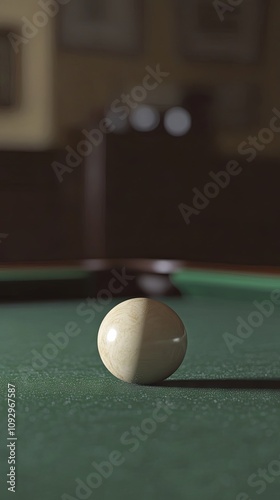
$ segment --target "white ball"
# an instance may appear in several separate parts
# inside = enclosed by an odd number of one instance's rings
[[[112,309],[105,317],[100,326],[98,334],[98,348],[101,359],[108,370],[116,377],[126,382],[142,384],[152,384],[160,382],[175,372],[182,362],[186,352],[187,344],[187,336],[183,323],[177,314],[169,307],[161,302],[146,298],[136,298],[124,301]]]

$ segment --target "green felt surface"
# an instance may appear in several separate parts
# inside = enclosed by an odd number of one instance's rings
[[[75,268],[72,267],[66,268],[49,267],[47,268],[5,269],[0,269],[0,282],[32,281],[53,280],[69,280],[82,279],[88,277],[88,272],[80,269],[79,267]]]
[[[279,500],[280,476],[270,476],[270,481],[261,480],[263,492],[259,496],[260,482],[255,486],[248,485],[248,478],[260,469],[267,469],[273,461],[280,461],[279,427],[280,415],[279,380],[280,376],[279,349],[280,306],[276,306],[273,314],[242,343],[236,345],[233,353],[229,352],[223,337],[224,332],[236,333],[238,315],[245,319],[254,309],[255,292],[233,299],[225,298],[221,287],[220,296],[198,295],[163,300],[180,315],[188,331],[189,344],[186,358],[178,371],[169,380],[157,387],[136,386],[123,383],[113,378],[102,365],[96,349],[97,330],[105,314],[117,301],[101,307],[90,322],[77,314],[78,301],[0,305],[0,390],[2,399],[0,421],[0,499],[13,498],[6,490],[7,456],[7,404],[5,397],[8,382],[16,385],[17,401],[17,490],[14,498],[21,500],[45,500],[85,498],[106,500],[128,498],[141,499],[235,500],[242,491],[248,495],[237,500],[253,499]],[[77,322],[81,331],[42,369],[32,368],[32,348],[41,353],[50,339],[47,334],[63,331],[69,321]],[[106,461],[113,450],[120,451],[123,463],[114,469],[98,488],[87,490],[83,496],[76,494],[76,477],[85,482],[91,473],[96,472],[92,464]],[[159,415],[167,417],[163,421],[154,423],[153,413],[157,404],[166,405]],[[142,427],[151,434],[141,431],[141,437],[131,442],[133,427]],[[264,286],[263,300],[270,297]]]
[[[271,275],[261,274],[257,275],[252,273],[239,272],[239,273],[234,272],[203,270],[186,269],[185,270],[174,273],[172,277],[173,282],[183,294],[190,293],[193,295],[220,296],[239,299],[242,298],[249,298],[254,296],[267,294],[274,289],[280,289],[280,275]]]

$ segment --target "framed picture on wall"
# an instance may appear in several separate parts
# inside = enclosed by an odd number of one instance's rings
[[[179,47],[180,52],[191,60],[206,61],[250,63],[257,61],[259,56],[262,36],[262,29],[264,10],[264,2],[261,0],[247,0],[234,7],[229,6],[229,10],[218,9],[213,0],[177,0],[177,15],[179,30]]]
[[[139,52],[141,46],[142,30],[142,0],[71,0],[72,1],[62,7],[59,25],[59,37],[64,48],[78,50],[93,50],[109,52],[117,52],[125,54],[134,54]]]
[[[9,40],[7,36],[7,31],[0,30],[0,108],[6,108],[12,106],[16,103],[17,77],[17,65],[16,56],[11,45]]]

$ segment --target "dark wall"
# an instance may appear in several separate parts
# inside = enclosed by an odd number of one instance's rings
[[[0,261],[13,261],[81,258],[83,254],[83,173],[82,167],[71,174],[64,177],[63,183],[59,183],[51,166],[54,159],[63,161],[63,152],[55,151],[48,152],[0,152],[0,233],[9,234],[0,246]]]
[[[87,194],[92,205],[92,219],[85,220],[84,193],[85,173],[84,166],[78,167],[70,174],[63,175],[63,182],[59,183],[51,166],[54,159],[65,162],[64,151],[41,152],[0,152],[0,234],[5,233],[9,235],[0,245],[0,258],[2,262],[11,261],[77,259],[85,257],[172,258],[206,262],[214,262],[238,264],[280,265],[280,239],[279,230],[280,210],[279,197],[280,171],[279,162],[257,159],[250,165],[244,157],[235,157],[243,170],[238,176],[232,177],[228,187],[220,191],[198,215],[192,214],[188,226],[177,206],[181,204],[192,206],[195,187],[202,192],[211,179],[208,172],[224,170],[229,160],[218,156],[210,137],[206,142],[205,136],[189,134],[182,138],[174,138],[159,130],[148,134],[134,132],[107,135],[106,164],[93,159],[90,166],[93,170],[100,169],[106,177],[106,185],[87,186]],[[93,228],[93,244],[90,250],[84,248],[86,227],[88,232]],[[104,251],[97,254],[93,248],[105,232],[105,245]],[[98,215],[105,199],[106,214],[105,221]]]
[[[250,165],[243,156],[234,158],[242,166],[242,171],[238,176],[232,177],[228,187],[221,189],[218,195],[209,201],[208,206],[198,214],[190,216],[190,224],[186,224],[178,208],[181,203],[191,206],[194,198],[193,188],[198,188],[201,192],[211,179],[208,172],[224,170],[229,160],[223,158],[213,149],[211,138],[207,141],[203,135],[190,134],[182,138],[173,138],[161,131],[146,134],[133,132],[125,135],[108,135],[107,152],[107,236],[108,252],[109,256],[126,257],[174,258],[213,262],[242,264],[280,265],[280,236],[279,232],[280,206],[279,200],[280,172],[280,162],[256,160]]]

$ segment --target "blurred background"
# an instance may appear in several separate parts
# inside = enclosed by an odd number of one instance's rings
[[[2,265],[6,263],[116,258],[175,259],[200,263],[267,266],[280,266],[279,210],[280,154],[280,65],[280,3],[276,0],[246,0],[240,2],[203,0],[117,0],[39,0],[0,0],[0,255]]]

